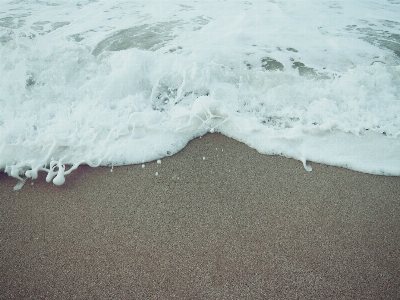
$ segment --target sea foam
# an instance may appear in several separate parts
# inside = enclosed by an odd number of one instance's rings
[[[149,162],[177,153],[192,139],[208,132],[218,132],[243,142],[262,153],[281,155],[301,160],[307,170],[312,170],[307,161],[319,162],[374,174],[400,175],[400,45],[399,5],[389,1],[256,1],[163,1],[138,1],[134,3],[115,1],[73,1],[62,4],[50,1],[29,4],[2,0],[0,26],[0,169],[21,180],[37,177],[40,171],[48,172],[46,180],[58,185],[63,184],[66,176],[81,164],[93,166],[113,166]],[[354,18],[355,9],[359,17]]]

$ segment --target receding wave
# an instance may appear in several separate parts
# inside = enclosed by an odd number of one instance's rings
[[[253,1],[230,4],[216,2],[204,3],[171,1],[164,5],[162,13],[155,3],[142,7],[139,3],[89,2],[74,7],[42,2],[21,7],[17,2],[7,2],[8,15],[0,20],[0,89],[0,169],[19,179],[36,178],[39,171],[48,172],[47,180],[62,185],[66,175],[83,163],[93,166],[135,164],[157,159],[178,152],[192,139],[208,132],[218,132],[241,141],[265,154],[277,154],[299,159],[309,171],[308,161],[320,162],[375,174],[400,175],[400,71],[398,49],[400,25],[394,20],[397,6],[388,4],[372,22],[374,26],[364,20],[354,20],[352,12],[355,6],[367,12],[375,9],[379,3],[336,1],[337,5],[327,7],[320,3],[314,9],[326,15],[327,20],[320,24],[306,16],[310,7],[283,1],[278,3]],[[229,7],[235,14],[222,14],[218,12]]]

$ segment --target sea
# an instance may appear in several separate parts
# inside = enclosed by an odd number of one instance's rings
[[[99,166],[114,166],[143,163],[173,155],[185,147],[190,140],[208,133],[219,133],[244,143],[266,155],[280,155],[300,160],[307,171],[312,171],[309,162],[316,162],[373,174],[400,176],[400,0],[392,0],[113,0],[0,0],[0,170],[22,181],[38,177],[38,172],[47,172],[46,180],[59,185],[69,178],[65,177],[80,165]]]

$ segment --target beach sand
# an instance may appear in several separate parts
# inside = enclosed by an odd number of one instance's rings
[[[45,182],[45,173],[36,181],[28,180],[20,191],[12,190],[17,181],[4,174],[0,175],[0,275],[0,299],[285,299],[400,299],[400,177],[375,176],[335,167],[312,163],[313,171],[308,173],[299,161],[282,157],[263,155],[243,144],[218,134],[208,134],[192,141],[177,155],[146,164],[110,168],[91,168],[83,165],[66,177],[66,183],[61,187]]]

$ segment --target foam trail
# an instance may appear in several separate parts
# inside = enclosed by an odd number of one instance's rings
[[[37,179],[39,172],[47,172],[47,180],[59,185],[64,183],[68,175],[81,164],[93,166],[114,166],[147,162],[177,153],[192,139],[208,132],[218,132],[243,142],[262,153],[282,155],[300,160],[308,171],[312,169],[308,162],[318,162],[381,175],[400,175],[400,39],[400,6],[394,2],[377,0],[297,1],[184,1],[174,0],[161,2],[155,1],[75,1],[64,3],[49,0],[22,4],[14,1],[0,0],[0,169],[22,182],[27,178]],[[309,18],[310,12],[319,17]]]

